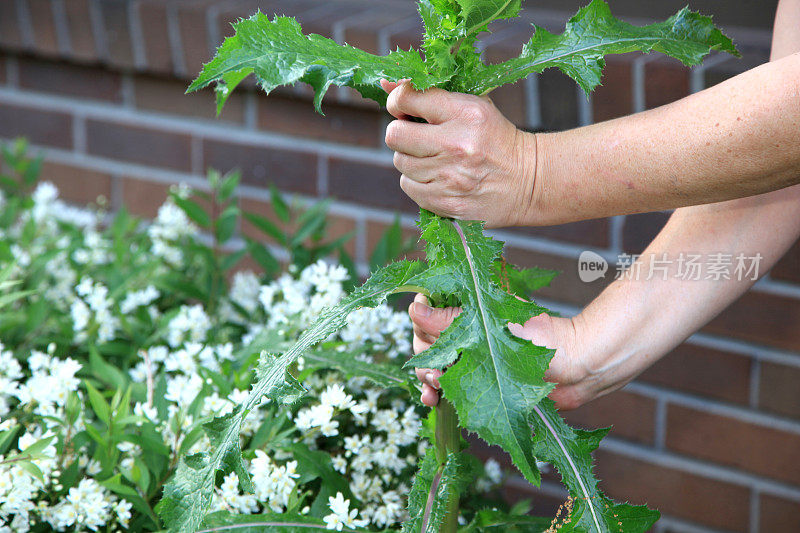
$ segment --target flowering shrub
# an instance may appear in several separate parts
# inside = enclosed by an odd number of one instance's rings
[[[352,270],[321,258],[338,250],[343,264],[351,264],[341,250],[342,241],[326,241],[324,205],[295,216],[276,190],[272,202],[283,222],[297,230],[288,233],[257,214],[244,215],[283,245],[291,261],[283,274],[271,249],[251,240],[242,251],[231,246],[232,229],[242,217],[231,198],[239,177],[210,174],[210,194],[175,187],[148,227],[122,210],[112,217],[101,206],[82,210],[63,203],[52,183],[36,183],[39,161],[26,159],[24,142],[3,150],[11,173],[0,177],[0,517],[0,532],[158,530],[163,526],[153,509],[182,456],[207,451],[213,444],[201,425],[233,411],[247,394],[257,357],[272,357],[261,349],[280,350],[292,344],[323,308],[340,302],[353,282]],[[256,514],[261,522],[272,513],[297,516],[298,523],[313,521],[333,530],[393,528],[405,519],[411,480],[426,446],[420,405],[408,401],[418,393],[402,361],[411,348],[408,316],[385,305],[352,313],[346,327],[299,360],[292,370],[307,392],[296,387],[286,404],[264,401],[245,418],[240,444],[254,490],[244,492],[236,471],[218,479],[207,524],[223,524],[232,516]],[[504,477],[495,461],[484,469],[479,463],[473,465],[472,499],[500,507],[490,494]],[[268,274],[232,270],[245,255],[258,262]],[[383,250],[402,247],[385,236]],[[468,506],[461,511],[468,519],[473,511]]]

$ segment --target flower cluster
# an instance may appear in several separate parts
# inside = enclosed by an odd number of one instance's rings
[[[339,264],[314,258],[273,277],[246,270],[231,274],[212,251],[182,205],[192,197],[185,188],[176,189],[146,229],[125,214],[112,221],[99,209],[78,209],[62,203],[53,184],[38,184],[28,202],[13,202],[16,192],[0,190],[0,203],[9,214],[0,220],[0,234],[9,246],[0,250],[0,270],[8,266],[29,294],[2,309],[7,318],[0,327],[0,409],[0,533],[47,530],[64,531],[155,531],[163,528],[154,509],[183,455],[210,451],[212,444],[202,427],[213,418],[229,414],[246,399],[253,376],[251,369],[262,349],[289,345],[326,308],[345,298],[349,272]],[[308,357],[292,369],[305,388],[305,395],[290,406],[264,401],[245,418],[240,441],[254,492],[244,492],[237,473],[228,473],[214,492],[212,509],[231,514],[299,513],[330,529],[355,528],[377,529],[396,528],[407,516],[407,497],[415,470],[426,447],[419,438],[422,408],[401,389],[383,389]],[[401,357],[410,351],[411,327],[407,314],[383,305],[374,310],[358,310],[350,315],[346,329],[324,342],[325,349],[355,361],[381,362],[404,374]],[[492,465],[476,484],[485,493],[500,481]]]

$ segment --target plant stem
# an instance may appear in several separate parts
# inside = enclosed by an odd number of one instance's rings
[[[435,446],[436,456],[441,468],[446,464],[448,454],[460,452],[460,439],[461,433],[457,414],[452,404],[442,396],[436,409]],[[449,501],[446,515],[440,529],[440,533],[456,533],[458,526],[459,497],[457,493]]]

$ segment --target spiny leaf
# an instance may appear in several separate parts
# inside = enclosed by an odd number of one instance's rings
[[[538,517],[523,515],[510,515],[499,511],[486,509],[478,512],[472,522],[461,531],[461,533],[489,532],[516,533],[541,533],[550,529],[552,521],[550,518]]]
[[[158,511],[171,532],[196,532],[211,503],[218,472],[236,472],[243,490],[252,491],[252,484],[242,462],[240,443],[240,432],[245,417],[260,404],[265,396],[277,401],[285,401],[289,393],[298,393],[297,384],[287,373],[290,365],[301,355],[315,345],[346,325],[346,319],[350,312],[362,306],[374,307],[381,303],[388,295],[399,290],[415,290],[416,285],[407,286],[424,268],[423,263],[406,261],[393,264],[375,273],[371,279],[336,306],[323,312],[314,325],[303,334],[294,346],[279,357],[263,357],[257,369],[257,380],[243,405],[239,406],[230,414],[217,418],[204,426],[211,442],[212,452],[195,454],[182,459],[171,481],[165,486],[163,498],[158,507]]]
[[[468,464],[462,454],[451,453],[447,456],[445,464],[440,464],[436,457],[435,449],[429,448],[422,460],[411,490],[408,497],[408,510],[410,519],[403,523],[402,533],[434,533],[438,532],[448,510],[448,502],[462,492],[471,480]]]
[[[235,514],[225,511],[220,511],[207,516],[203,522],[203,528],[198,533],[222,532],[241,533],[309,533],[317,531],[326,531],[326,524],[321,520],[302,515],[287,513],[278,514],[273,513],[258,515],[249,515]],[[358,530],[343,527],[343,532],[367,531],[362,529]]]
[[[386,56],[377,56],[314,34],[304,35],[300,24],[291,17],[276,16],[271,20],[264,14],[258,13],[234,24],[235,34],[225,40],[212,61],[205,65],[200,75],[189,87],[189,92],[203,88],[213,83],[217,83],[218,108],[220,109],[236,86],[250,74],[255,74],[260,85],[268,93],[279,86],[305,82],[314,88],[316,109],[320,111],[322,99],[331,85],[353,87],[365,97],[384,104],[387,94],[379,87],[379,81],[384,78],[394,80],[409,77],[417,88],[424,89],[443,82],[445,78],[430,76],[420,52],[398,50]]]
[[[457,360],[440,379],[444,395],[454,404],[462,425],[491,444],[501,445],[509,454],[520,472],[531,482],[538,483],[540,478],[533,453],[532,438],[528,420],[534,407],[551,392],[554,386],[542,379],[554,351],[538,347],[511,334],[507,326],[508,322],[522,323],[546,310],[542,307],[520,300],[501,289],[492,279],[492,265],[502,252],[502,244],[482,234],[482,223],[449,221],[424,213],[421,220],[422,236],[428,243],[428,257],[431,267],[423,284],[430,292],[456,295],[462,301],[462,312],[431,348],[409,360],[408,365],[431,368],[443,368]]]
[[[496,87],[515,82],[533,73],[537,73],[552,67],[558,68],[573,79],[588,93],[600,84],[605,55],[639,51],[646,52],[657,51],[678,59],[687,65],[698,65],[710,51],[715,50],[740,55],[731,40],[713,25],[711,18],[684,8],[664,22],[638,27],[614,18],[607,3],[602,0],[593,0],[590,5],[581,9],[568,23],[564,32],[560,35],[553,34],[542,28],[536,27],[534,36],[523,48],[521,56],[499,64],[479,68],[468,77],[460,77],[458,83],[463,91],[475,94],[483,94]]]
[[[461,7],[461,15],[465,23],[466,31],[467,36],[480,30],[484,27],[495,20],[512,18],[518,15],[521,5],[521,0],[456,0]]]
[[[568,488],[572,499],[572,508],[559,530],[561,532],[614,532],[637,533],[647,531],[659,518],[660,514],[643,506],[634,506],[627,504],[617,504],[599,492],[598,483],[592,472],[592,453],[610,429],[604,429],[592,431],[575,430],[568,426],[555,410],[554,403],[546,398],[534,410],[535,415],[532,419],[535,437],[535,453],[538,458],[554,465],[562,476],[562,480]]]
[[[409,387],[411,375],[408,371],[390,363],[368,362],[357,359],[354,353],[323,350],[314,350],[303,356],[307,367],[335,369],[350,377],[362,377],[366,378],[375,384],[386,388],[397,387]]]

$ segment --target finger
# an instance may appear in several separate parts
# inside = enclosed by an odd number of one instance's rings
[[[417,326],[413,326],[414,335],[421,341],[430,345],[434,344],[438,340],[438,336],[439,335],[435,336],[421,329]]]
[[[413,350],[415,355],[420,353],[428,349],[433,343],[428,343],[421,339],[416,335],[415,335],[412,342]]]
[[[412,156],[399,152],[395,152],[393,159],[394,167],[404,175],[412,180],[421,184],[428,184],[435,180],[431,177],[433,174],[431,167],[431,158],[421,158]]]
[[[409,312],[411,318],[416,327],[430,335],[438,337],[442,331],[446,329],[460,313],[462,309],[453,307],[449,308],[433,308],[420,302],[415,301],[410,307]]]
[[[421,394],[420,399],[423,404],[430,407],[434,407],[438,404],[439,400],[439,396],[438,391],[427,385],[423,385],[422,393]]]
[[[381,86],[385,92],[390,93],[396,88],[404,82],[410,81],[410,79],[402,79],[395,82],[385,79],[380,80]]]
[[[385,143],[392,150],[420,158],[433,156],[442,152],[443,148],[440,132],[435,125],[418,123],[407,120],[394,120],[386,127]]]
[[[421,118],[432,124],[442,124],[457,114],[458,106],[455,102],[459,97],[441,89],[433,88],[422,91],[415,90],[410,82],[403,82],[391,92],[387,101],[387,110],[397,118],[404,118],[408,116]]]
[[[415,371],[417,377],[421,382],[430,386],[438,390],[441,386],[439,380],[439,379],[443,373],[441,370],[422,368],[416,368]]]

